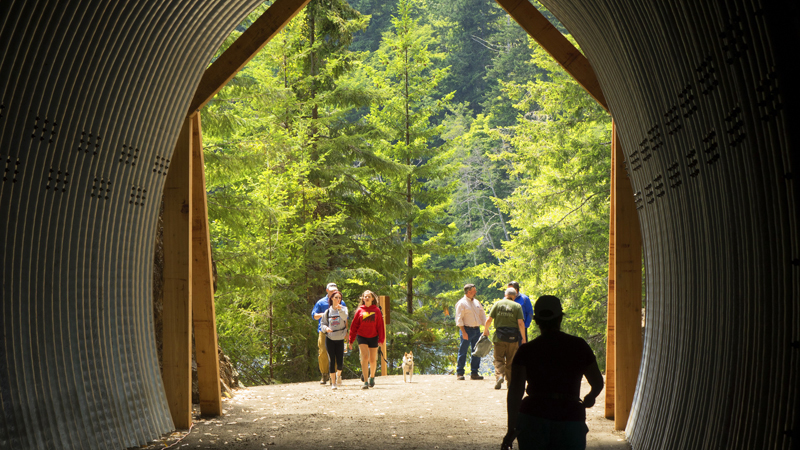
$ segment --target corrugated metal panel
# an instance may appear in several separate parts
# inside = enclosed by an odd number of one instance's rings
[[[779,17],[798,13],[789,2],[762,7],[758,1],[697,1],[639,2],[624,0],[542,0],[575,36],[595,69],[619,129],[639,212],[645,255],[647,318],[643,357],[635,401],[627,432],[634,449],[788,449],[798,400],[798,352],[790,346],[800,335],[799,270],[792,263],[800,254],[795,176],[799,171],[795,165],[798,124],[790,110],[800,99],[786,87],[797,83],[798,73],[780,63],[796,58],[797,31],[776,29]]]
[[[0,7],[0,166],[5,171],[0,187],[0,275],[2,282],[0,361],[0,448],[121,448],[143,444],[173,428],[158,367],[152,317],[152,271],[155,228],[167,163],[199,78],[221,41],[260,1],[160,1],[140,2],[3,0]]]

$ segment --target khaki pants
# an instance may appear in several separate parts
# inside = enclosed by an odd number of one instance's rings
[[[510,382],[511,374],[511,365],[514,357],[519,347],[519,343],[515,342],[511,343],[505,342],[496,342],[494,345],[494,362],[496,379],[504,377],[507,382]]]
[[[318,356],[319,368],[323,379],[327,380],[330,376],[328,371],[329,369],[329,362],[327,350],[325,345],[326,333],[322,332],[319,332],[318,343]]]

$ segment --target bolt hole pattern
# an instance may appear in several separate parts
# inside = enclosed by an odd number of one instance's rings
[[[38,137],[40,141],[45,141],[43,140],[48,139],[48,143],[52,143],[56,133],[57,123],[46,118],[43,120],[38,116],[36,116],[34,125],[32,133],[31,138],[35,139]]]
[[[741,108],[736,105],[725,118],[726,126],[726,132],[728,136],[728,143],[730,147],[735,147],[744,141],[746,137],[744,129],[744,121]]]
[[[164,157],[155,154],[153,166],[153,172],[161,175],[166,176],[168,171],[169,167],[170,160]]]
[[[91,198],[101,199],[108,200],[111,190],[112,184],[111,179],[106,179],[103,177],[95,177],[93,180],[91,194]]]
[[[62,193],[66,191],[66,186],[68,183],[69,172],[64,171],[57,169],[51,167],[48,174],[46,186],[46,191],[52,189],[53,192],[62,192]]]
[[[679,168],[679,162],[675,162],[670,166],[668,168],[668,174],[669,184],[672,189],[676,188],[682,184],[681,175]]]
[[[132,185],[130,191],[129,204],[136,206],[144,206],[146,198],[147,193],[147,189],[143,189],[142,187],[138,186]]]
[[[119,159],[118,161],[126,165],[130,164],[134,168],[138,159],[139,153],[139,149],[132,146],[128,146],[127,144],[123,144]]]
[[[687,84],[684,88],[678,95],[680,102],[680,107],[683,112],[683,118],[688,118],[697,112],[698,109],[696,96],[694,90],[693,84]]]
[[[725,26],[724,30],[720,34],[723,44],[723,49],[726,54],[726,63],[733,64],[742,57],[749,47],[745,29],[743,25],[741,16],[737,16],[732,18],[731,22]]]
[[[92,152],[92,155],[97,155],[99,150],[101,137],[99,135],[88,132],[88,133],[84,130],[81,134],[80,140],[78,146],[78,150],[87,153]]]
[[[758,87],[756,88],[758,95],[758,104],[761,114],[760,116],[761,120],[766,121],[777,117],[779,113],[783,108],[783,102],[780,93],[776,69],[773,67],[771,72],[767,76],[760,80]]]
[[[17,182],[17,177],[19,173],[21,162],[19,158],[14,159],[8,156],[5,160],[4,174],[3,179],[4,182],[11,180],[13,184]]]
[[[698,176],[700,172],[699,167],[699,161],[697,157],[697,153],[695,149],[692,149],[686,156],[687,159],[688,175],[693,178]]]
[[[720,156],[719,151],[719,145],[717,141],[717,134],[715,130],[710,130],[702,140],[704,144],[703,152],[707,155],[706,164],[711,165],[715,163],[719,160]]]
[[[716,70],[713,63],[712,57],[708,55],[696,70],[699,79],[698,81],[701,91],[704,95],[709,95],[719,84],[716,74]]]
[[[644,201],[643,196],[641,191],[637,191],[634,195],[634,200],[636,205],[636,209],[639,210],[643,208],[644,206]]]

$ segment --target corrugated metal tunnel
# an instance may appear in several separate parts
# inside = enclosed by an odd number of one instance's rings
[[[617,125],[638,206],[645,252],[647,319],[643,360],[628,432],[633,449],[786,449],[792,446],[791,429],[797,430],[800,359],[800,243],[798,239],[798,197],[800,120],[797,51],[800,14],[794,2],[685,0],[668,2],[617,0],[543,0],[573,34],[594,68]],[[153,238],[162,188],[175,142],[201,74],[223,39],[259,1],[132,2],[3,0],[0,4],[0,162],[4,171],[0,192],[0,248],[2,287],[0,361],[0,448],[117,448],[141,444],[172,429],[155,351],[151,304]]]

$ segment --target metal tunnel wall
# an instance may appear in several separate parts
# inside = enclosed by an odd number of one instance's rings
[[[798,108],[797,79],[798,12],[791,2],[686,0],[651,2],[627,0],[542,0],[574,35],[595,69],[619,129],[639,210],[645,250],[647,317],[644,355],[628,432],[633,449],[787,449],[797,416],[799,353],[791,344],[800,341],[800,245],[798,241]],[[0,5],[0,169],[0,273],[2,288],[0,327],[0,448],[121,448],[141,444],[172,429],[155,353],[151,305],[153,238],[163,183],[176,138],[202,71],[225,36],[260,1],[144,1],[138,2],[1,0]]]
[[[224,38],[260,1],[51,1],[1,0],[0,5],[0,171],[0,252],[2,288],[0,311],[0,448],[27,449],[81,448],[106,449],[141,445],[173,429],[159,371],[153,331],[152,290],[154,236],[163,185],[177,136],[202,73]]]
[[[798,212],[797,181],[800,176],[798,160],[797,82],[798,12],[794,2],[724,1],[541,0],[573,34],[594,68],[620,132],[642,230],[646,284],[646,324],[643,356],[633,409],[626,432],[634,449],[788,449],[792,443],[789,434],[797,420],[799,351],[791,346],[800,338]]]

